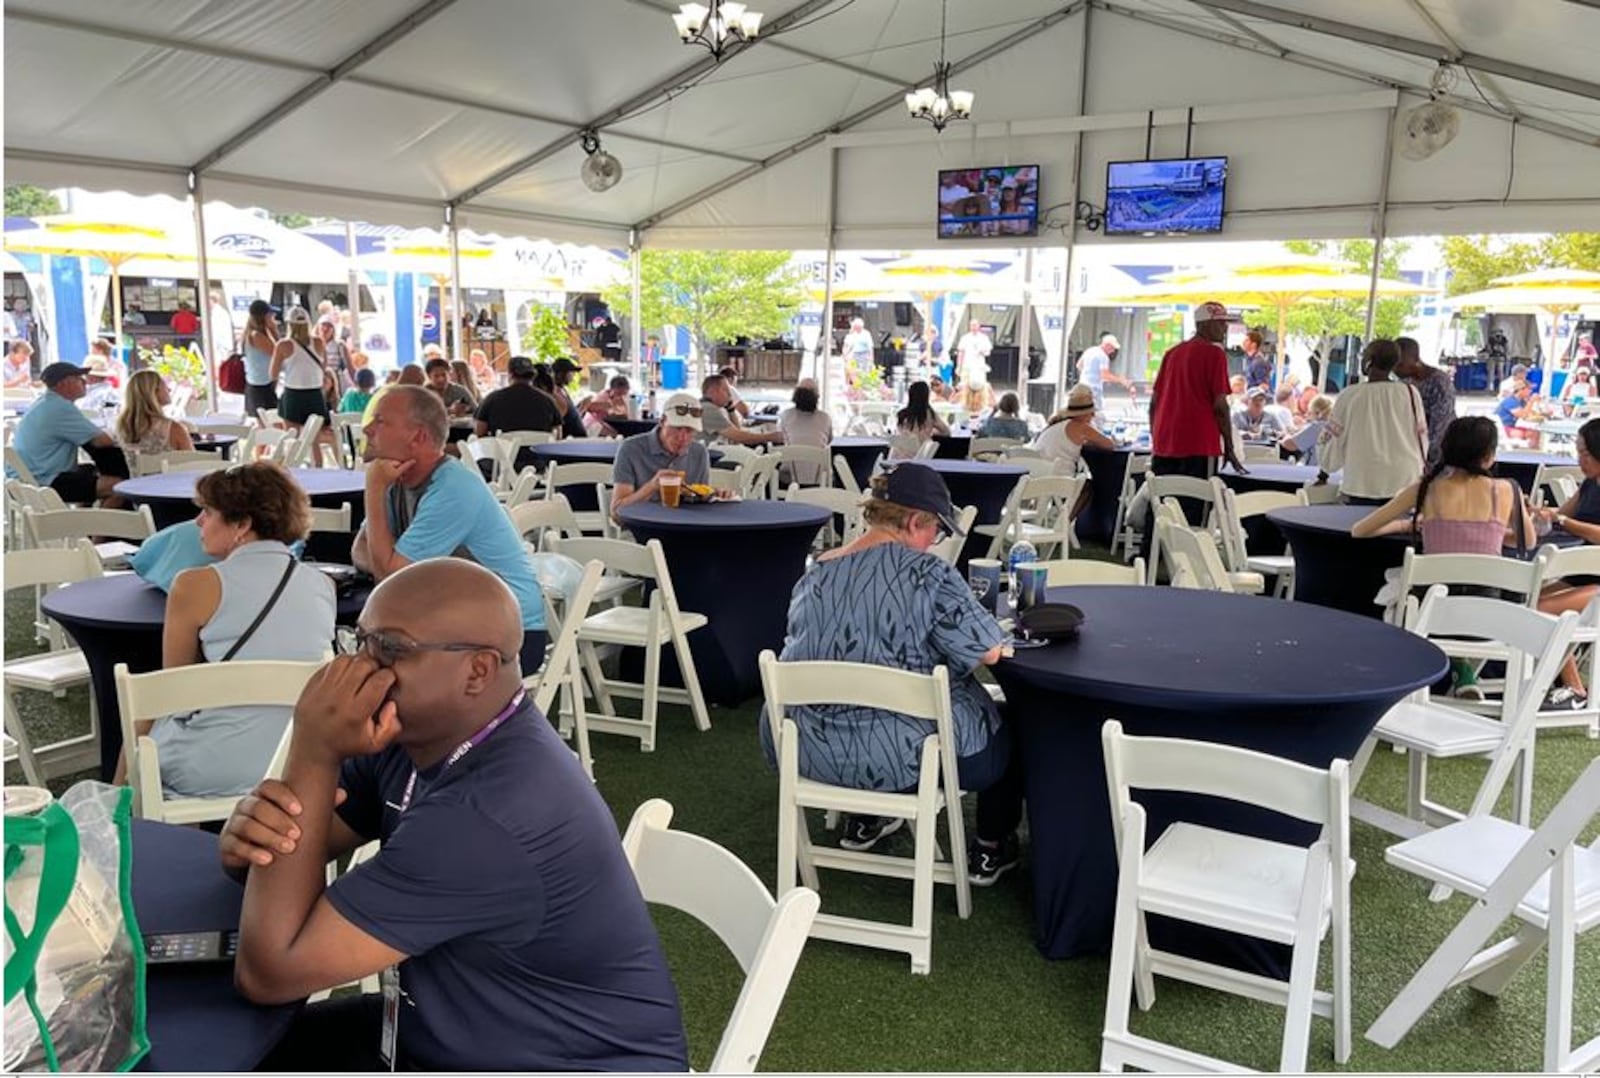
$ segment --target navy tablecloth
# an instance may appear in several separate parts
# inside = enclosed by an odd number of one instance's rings
[[[53,590],[42,598],[41,609],[59,623],[84,654],[98,711],[101,734],[101,776],[109,782],[122,749],[122,731],[114,678],[114,665],[125,662],[132,674],[162,669],[162,637],[165,618],[166,593],[129,572],[79,582]],[[364,606],[369,588],[339,597],[337,616],[339,624],[353,624]]]
[[[309,538],[307,545],[310,556],[317,560],[350,564],[354,534],[364,522],[364,477],[362,472],[342,469],[296,468],[289,473],[309,496],[312,506],[334,508],[350,503],[352,535],[318,533]],[[117,483],[116,492],[138,505],[149,504],[157,527],[162,528],[194,518],[198,512],[193,501],[196,482],[203,472],[173,472],[130,479]]]
[[[1577,467],[1578,461],[1573,457],[1527,451],[1510,450],[1497,453],[1494,474],[1501,477],[1514,479],[1522,489],[1525,496],[1534,495],[1533,485],[1541,466],[1564,467]]]
[[[618,417],[608,417],[605,422],[620,435],[627,437],[653,429],[657,426],[658,420],[629,419]]]
[[[1075,520],[1075,531],[1081,541],[1109,546],[1113,537],[1123,481],[1129,457],[1136,453],[1148,454],[1148,449],[1140,449],[1130,446],[1109,450],[1086,444],[1081,449],[1081,458],[1090,472],[1090,500]]]
[[[1179,737],[1238,745],[1316,766],[1353,757],[1381,714],[1407,693],[1437,680],[1448,669],[1444,653],[1424,639],[1369,619],[1281,600],[1167,588],[1074,587],[1049,589],[1050,600],[1074,603],[1087,614],[1079,640],[1016,653],[993,669],[1006,694],[1024,766],[1034,880],[1034,912],[1038,947],[1049,958],[1063,958],[1107,951],[1113,918],[1116,866],[1101,741],[1101,725],[1115,717],[1129,734]],[[1317,828],[1230,802],[1189,795],[1142,795],[1153,841],[1176,818],[1308,846]],[[1254,948],[1235,938],[1165,924],[1166,945],[1203,957],[1282,975],[1278,948]]]
[[[1315,466],[1287,463],[1249,461],[1244,463],[1248,474],[1241,475],[1226,464],[1216,472],[1230,488],[1241,493],[1262,490],[1268,490],[1292,493],[1311,483],[1317,478],[1319,471]]]
[[[204,432],[192,435],[191,439],[195,450],[223,453],[230,449],[239,439],[236,435],[224,434],[220,435],[208,434]]]
[[[613,463],[620,445],[620,440],[604,441],[552,442],[529,447],[530,452],[542,466],[551,462],[561,463]]]
[[[934,435],[935,440],[938,446],[934,459],[957,460],[964,460],[968,458],[972,439],[972,434],[957,431],[947,435]]]
[[[907,464],[932,468],[941,474],[947,485],[953,505],[958,509],[965,506],[975,506],[978,511],[974,524],[991,524],[999,522],[1006,502],[1018,481],[1028,474],[1027,469],[1012,465],[975,461],[934,458],[901,462]],[[958,567],[964,574],[969,559],[984,557],[992,539],[975,531],[970,532],[958,560]]]
[[[889,444],[886,439],[866,437],[846,436],[833,439],[830,448],[833,456],[843,457],[862,490],[868,490],[874,463],[881,457],[887,457]]]
[[[147,966],[147,1023],[151,1047],[139,1070],[173,1072],[232,1072],[253,1070],[286,1033],[301,1006],[297,1004],[266,1007],[250,1003],[235,991],[231,963]],[[135,819],[132,825],[132,895],[140,930],[147,934],[237,929],[244,888],[223,874],[218,858],[216,836],[200,830]]]
[[[711,624],[688,635],[703,692],[709,702],[734,706],[761,693],[757,659],[762,649],[782,649],[791,592],[805,569],[805,560],[816,534],[830,516],[822,507],[761,500],[664,508],[658,503],[640,503],[623,508],[618,518],[638,541],[660,540],[681,610],[707,615]],[[663,673],[670,667],[676,677],[676,663],[668,648],[663,657]]]
[[[1398,534],[1357,540],[1350,533],[1350,527],[1374,510],[1367,506],[1319,505],[1270,511],[1266,518],[1284,537],[1295,560],[1294,600],[1375,617],[1381,616],[1381,610],[1372,600],[1384,584],[1386,571],[1401,565],[1410,537]]]

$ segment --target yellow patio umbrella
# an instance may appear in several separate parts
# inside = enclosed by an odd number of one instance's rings
[[[1551,318],[1550,343],[1542,364],[1547,388],[1553,371],[1560,318],[1562,314],[1600,305],[1600,273],[1563,267],[1556,267],[1493,279],[1488,289],[1447,297],[1446,302],[1456,308],[1480,308],[1493,312],[1547,313]]]
[[[1084,301],[1088,305],[1161,306],[1215,301],[1234,307],[1247,307],[1276,312],[1278,351],[1278,374],[1281,379],[1284,360],[1283,346],[1288,309],[1298,304],[1343,298],[1365,298],[1374,284],[1368,275],[1355,272],[1349,263],[1286,253],[1271,260],[1214,271],[1186,270],[1156,276],[1154,283],[1128,293]],[[1379,277],[1376,290],[1379,296],[1411,296],[1428,294],[1433,290],[1407,282]]]
[[[111,271],[114,320],[113,333],[120,341],[123,317],[120,278],[122,266],[134,260],[195,261],[196,253],[192,234],[183,235],[159,226],[123,223],[68,214],[35,218],[36,227],[7,231],[3,244],[8,251],[76,257],[96,257],[106,262]]]

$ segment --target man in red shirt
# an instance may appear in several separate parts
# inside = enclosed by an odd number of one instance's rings
[[[1165,352],[1151,393],[1150,404],[1152,447],[1151,473],[1157,475],[1184,475],[1207,480],[1214,473],[1218,456],[1224,457],[1242,474],[1245,470],[1233,452],[1228,395],[1230,391],[1227,355],[1223,348],[1230,316],[1224,304],[1208,301],[1194,308],[1195,336]],[[1144,553],[1148,558],[1154,515],[1152,506],[1144,536]],[[1195,507],[1184,506],[1192,522],[1195,518]]]
[[[177,310],[170,319],[169,326],[180,345],[189,345],[198,334],[200,329],[200,321],[188,301],[180,301]]]

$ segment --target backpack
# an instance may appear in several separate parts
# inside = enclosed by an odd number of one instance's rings
[[[231,355],[218,367],[217,374],[218,389],[225,393],[241,395],[247,391],[247,384],[245,367],[242,355],[236,353]]]

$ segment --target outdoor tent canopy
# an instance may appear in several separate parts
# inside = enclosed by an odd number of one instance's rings
[[[1231,158],[1224,239],[1369,236],[1386,193],[1388,234],[1600,229],[1600,87],[1592,73],[1592,42],[1600,39],[1600,8],[1561,0],[1014,0],[950,4],[953,86],[977,92],[974,121],[954,123],[941,136],[904,114],[903,93],[928,80],[938,48],[939,5],[888,0],[754,0],[765,16],[760,40],[720,64],[675,39],[669,0],[526,4],[494,0],[425,0],[405,6],[338,0],[123,0],[12,0],[4,6],[7,180],[183,196],[193,171],[207,200],[435,228],[450,204],[464,228],[614,246],[790,247],[903,248],[933,245],[935,170],[1007,162],[1040,163],[1048,225],[1066,225],[1074,201],[1102,205],[1106,161],[1153,156],[1212,154]],[[1425,162],[1395,156],[1385,184],[1385,146],[1393,115],[1421,103],[1439,59],[1459,60],[1460,136]],[[579,131],[592,126],[626,168],[621,184],[601,194],[581,185]],[[1064,232],[1048,227],[1035,243],[1059,246]]]

